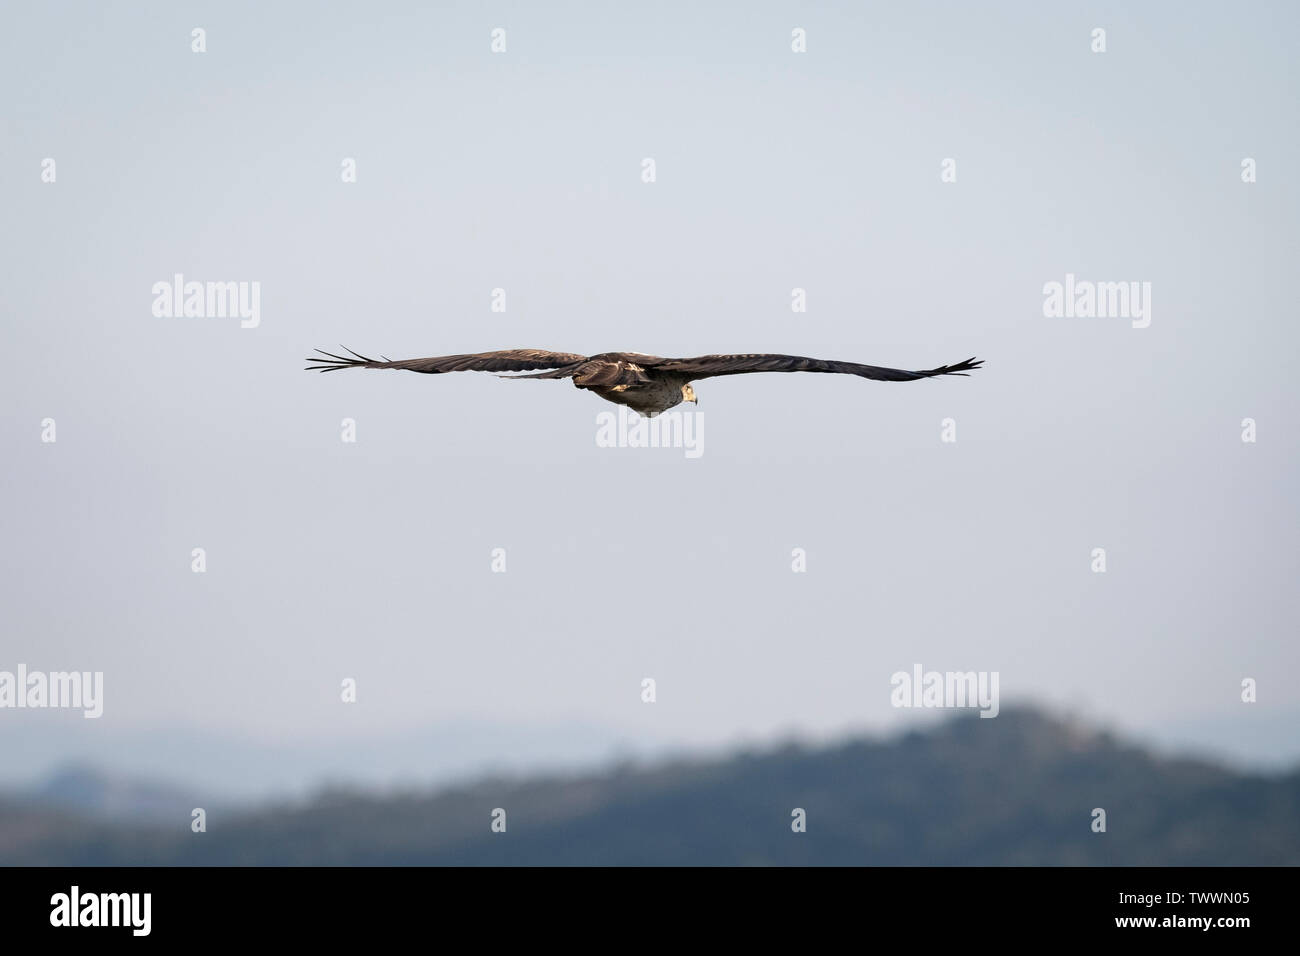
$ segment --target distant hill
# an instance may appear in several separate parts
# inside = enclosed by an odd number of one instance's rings
[[[965,714],[933,729],[889,741],[857,740],[821,749],[795,746],[712,761],[677,762],[645,768],[619,767],[598,775],[488,780],[440,792],[373,795],[334,790],[300,806],[277,806],[233,816],[210,812],[207,833],[191,834],[187,813],[170,828],[95,821],[21,801],[0,802],[0,860],[10,864],[263,864],[928,865],[1292,865],[1300,863],[1300,770],[1278,775],[1239,774],[1203,761],[1161,758],[1102,734],[1029,710],[1007,711],[992,721]],[[791,811],[798,806],[807,812],[807,833],[791,832]],[[491,812],[498,807],[506,810],[507,832],[490,833]],[[1106,809],[1107,833],[1091,832],[1092,809]]]
[[[168,822],[187,817],[193,807],[199,805],[194,794],[165,783],[128,777],[80,764],[72,764],[62,768],[24,794],[32,802],[51,808],[60,808],[77,815],[125,822],[148,823]]]

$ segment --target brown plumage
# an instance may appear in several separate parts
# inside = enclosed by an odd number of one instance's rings
[[[519,349],[394,361],[369,359],[346,348],[352,359],[317,350],[324,358],[310,357],[308,370],[329,371],[350,368],[399,369],[431,374],[459,371],[530,372],[535,374],[501,376],[513,378],[572,379],[576,386],[651,417],[684,401],[696,402],[691,382],[705,378],[762,372],[812,372],[854,375],[880,381],[908,381],[946,375],[964,376],[983,362],[973,358],[950,366],[914,371],[778,354],[723,354],[684,358],[669,358],[626,352],[603,353],[591,356],[531,349]]]

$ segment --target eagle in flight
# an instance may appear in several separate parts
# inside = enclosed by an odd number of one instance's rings
[[[704,378],[762,372],[811,372],[849,374],[880,381],[908,381],[945,375],[964,375],[984,364],[975,357],[953,365],[914,371],[778,354],[722,354],[685,358],[667,358],[631,352],[610,352],[590,356],[531,349],[519,349],[391,361],[366,358],[344,347],[352,358],[316,350],[324,358],[310,357],[308,370],[331,371],[347,368],[396,369],[432,374],[461,371],[530,372],[535,374],[499,376],[504,378],[571,379],[577,388],[589,390],[605,400],[629,407],[643,416],[652,417],[685,401],[698,404],[691,382]]]

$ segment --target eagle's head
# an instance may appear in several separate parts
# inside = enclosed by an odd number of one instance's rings
[[[682,392],[683,400],[687,402],[693,403],[698,405],[698,400],[691,384],[684,384],[682,387]]]

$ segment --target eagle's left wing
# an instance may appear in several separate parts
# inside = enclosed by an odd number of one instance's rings
[[[948,366],[916,371],[778,354],[721,354],[687,358],[662,360],[656,367],[656,371],[683,375],[692,380],[729,375],[765,372],[811,372],[849,374],[880,381],[907,381],[945,375],[964,375],[982,365],[982,361],[973,358]]]

